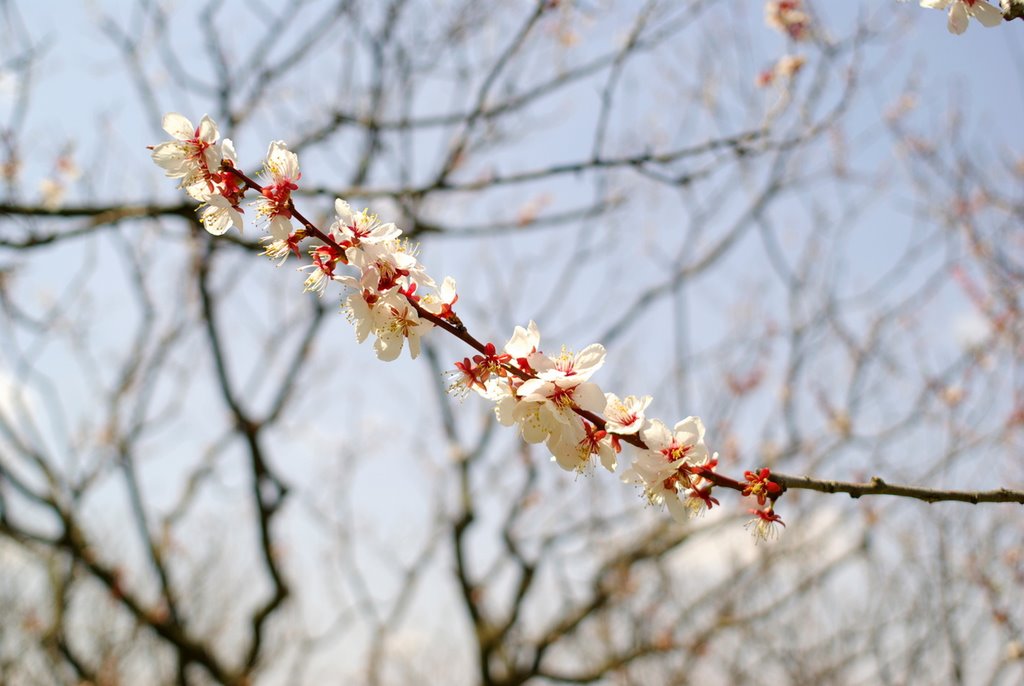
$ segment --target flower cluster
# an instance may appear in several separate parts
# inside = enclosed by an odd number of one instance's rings
[[[181,179],[179,185],[189,196],[206,205],[200,218],[206,229],[214,235],[222,235],[233,225],[241,229],[243,225],[239,203],[244,193],[244,188],[240,187],[236,177],[221,170],[224,165],[233,166],[235,161],[234,147],[230,139],[219,140],[219,134],[216,124],[207,116],[203,117],[198,127],[193,127],[191,121],[178,113],[169,113],[163,117],[162,128],[175,139],[151,147],[153,161],[163,169],[168,177]]]
[[[632,464],[623,474],[622,481],[640,486],[647,500],[653,504],[664,504],[677,519],[700,513],[718,503],[710,494],[714,483],[708,478],[717,464],[717,455],[711,456],[704,442],[705,429],[699,417],[689,417],[670,429],[658,419],[648,420],[644,414],[653,399],[649,396],[619,398],[615,393],[606,393],[591,379],[604,363],[606,351],[600,344],[591,344],[577,354],[563,348],[555,357],[540,351],[540,332],[532,320],[526,328],[517,327],[499,355],[494,344],[488,343],[484,354],[456,363],[454,390],[461,392],[473,391],[492,402],[499,423],[518,428],[524,440],[531,444],[544,443],[559,466],[568,471],[585,472],[597,461],[610,472],[616,471],[619,455],[627,445],[633,452]]]
[[[267,183],[261,185],[238,170],[231,140],[218,141],[217,126],[206,116],[195,129],[183,115],[167,114],[163,127],[175,139],[152,147],[152,158],[192,197],[201,202],[201,221],[210,233],[220,235],[233,225],[242,230],[241,203],[247,191],[256,191],[256,214],[265,220],[264,254],[281,263],[293,255],[302,258],[304,243],[309,259],[305,289],[322,295],[330,283],[337,282],[348,290],[342,305],[360,343],[373,336],[375,352],[380,360],[395,360],[407,345],[411,358],[419,355],[421,337],[434,328],[441,328],[475,348],[477,353],[454,364],[450,389],[458,397],[473,392],[493,403],[495,415],[500,424],[517,428],[526,443],[545,444],[555,462],[564,470],[581,473],[597,464],[614,473],[624,448],[631,452],[631,465],[622,473],[622,481],[639,487],[649,504],[664,505],[677,520],[701,513],[720,503],[712,494],[716,486],[725,486],[758,500],[756,536],[767,539],[781,520],[772,507],[782,490],[766,469],[748,473],[744,483],[716,473],[718,458],[705,446],[705,426],[699,417],[689,417],[672,426],[645,416],[652,397],[620,396],[602,390],[592,379],[605,363],[606,350],[594,343],[575,353],[563,347],[554,355],[544,354],[537,324],[516,328],[500,352],[494,343],[481,343],[470,335],[454,310],[458,297],[455,280],[448,276],[438,285],[417,258],[417,247],[402,237],[402,230],[365,210],[357,212],[343,199],[334,200],[335,219],[326,232],[317,228],[296,209],[291,197],[301,177],[297,156],[281,141],[271,142],[263,167]]]

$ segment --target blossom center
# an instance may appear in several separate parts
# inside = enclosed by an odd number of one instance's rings
[[[662,450],[662,454],[665,455],[667,462],[673,462],[683,459],[690,450],[691,446],[679,445],[674,442],[669,447]]]

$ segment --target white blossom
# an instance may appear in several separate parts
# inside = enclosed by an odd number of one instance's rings
[[[949,9],[947,27],[950,33],[961,35],[967,30],[970,16],[976,19],[985,27],[993,27],[998,25],[1004,20],[1001,11],[996,7],[990,4],[985,0],[921,0],[920,6],[927,8],[943,10]]]
[[[298,188],[297,182],[301,175],[297,156],[289,150],[283,141],[273,141],[269,146],[267,155],[264,162],[264,172],[272,178],[263,188],[261,196],[255,203],[258,214],[268,219],[267,230],[276,239],[283,239],[291,234],[291,193]]]
[[[193,127],[192,122],[179,113],[168,113],[163,117],[162,128],[175,139],[152,147],[151,156],[154,162],[163,169],[168,177],[181,179],[179,186],[195,199],[205,201],[214,191],[214,177],[218,172],[222,158],[221,146],[217,144],[219,133],[216,125],[210,117],[204,116],[197,127]]]
[[[612,393],[606,393],[606,405],[603,412],[607,431],[622,435],[630,435],[638,432],[645,422],[644,411],[652,401],[651,396],[644,396],[640,398],[631,395],[622,400]]]

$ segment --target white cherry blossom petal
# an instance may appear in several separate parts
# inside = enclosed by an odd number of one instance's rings
[[[195,130],[190,120],[178,113],[168,113],[163,117],[162,126],[164,131],[179,141],[184,141],[193,138]]]
[[[594,413],[601,413],[605,407],[606,401],[604,393],[600,387],[596,384],[587,382],[576,386],[572,394],[573,400],[579,408]]]
[[[969,8],[969,13],[983,25],[986,27],[995,27],[1003,22],[1003,14],[998,8],[983,1],[984,0],[980,0]]]
[[[967,30],[969,22],[969,16],[966,6],[961,2],[955,2],[949,11],[947,27],[950,32],[958,35],[962,34]]]

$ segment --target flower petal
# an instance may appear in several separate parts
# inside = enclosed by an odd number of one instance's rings
[[[275,240],[284,240],[288,238],[291,233],[292,225],[290,219],[283,216],[279,215],[274,217],[268,224],[268,231]]]
[[[213,209],[204,213],[202,219],[203,226],[210,234],[218,236],[227,232],[232,227],[232,222],[230,217],[227,212],[220,212]]]
[[[588,376],[599,369],[605,361],[606,351],[603,345],[597,344],[591,344],[586,347],[576,356],[575,367],[579,370],[587,372]]]
[[[404,340],[404,336],[398,333],[389,331],[380,333],[378,338],[375,342],[374,346],[378,359],[385,361],[392,361],[398,358],[402,350]]]
[[[673,437],[663,422],[655,418],[645,427],[641,431],[641,437],[645,444],[653,450],[660,450],[667,447],[671,444]]]
[[[993,27],[999,25],[1003,20],[1002,12],[998,8],[983,1],[984,0],[980,0],[972,6],[968,10],[971,15],[986,27]]]
[[[550,382],[539,379],[530,379],[523,382],[517,390],[517,395],[523,398],[537,394],[537,397],[530,399],[535,402],[539,402],[549,397],[553,393],[554,385]]]
[[[969,16],[966,8],[963,2],[956,1],[950,9],[947,27],[950,33],[958,35],[962,34],[966,31],[969,21]]]
[[[197,138],[202,141],[209,143],[215,142],[219,137],[219,133],[216,124],[208,115],[204,115],[199,124]]]
[[[674,427],[674,432],[677,434],[682,433],[694,436],[693,442],[697,442],[703,440],[705,433],[705,428],[700,417],[694,416],[690,416],[677,423]],[[692,440],[685,440],[688,445]]]
[[[162,121],[162,128],[170,135],[179,140],[188,140],[194,137],[195,131],[191,121],[179,113],[172,112],[165,115]]]
[[[573,400],[580,409],[594,413],[600,413],[605,409],[606,400],[603,392],[598,385],[590,382],[586,382],[577,386],[573,392]]]
[[[685,505],[677,495],[671,494],[665,494],[665,503],[671,515],[674,520],[681,523],[686,522],[689,518],[689,513]]]
[[[223,159],[229,160],[233,163],[237,162],[236,152],[232,140],[226,137],[221,143],[221,153]]]
[[[165,170],[167,176],[173,178],[178,178],[183,177],[188,173],[189,169],[182,144],[177,141],[169,141],[154,146],[150,156],[156,164]]]
[[[335,201],[335,210],[338,220],[344,224],[348,225],[352,222],[354,213],[351,208],[350,204],[344,200],[337,198]]]

